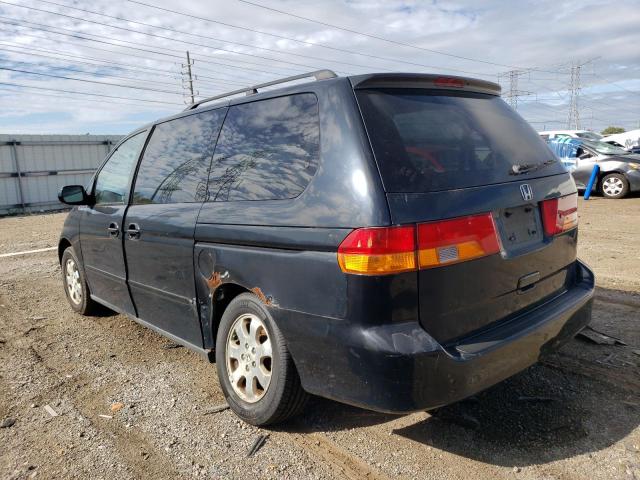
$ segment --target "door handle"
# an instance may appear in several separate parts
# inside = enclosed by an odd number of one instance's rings
[[[131,223],[127,228],[127,234],[129,239],[131,240],[135,240],[140,238],[140,233],[141,233],[139,225],[135,223]]]
[[[119,235],[119,227],[117,223],[113,222],[112,221],[107,228],[110,237],[117,238]]]

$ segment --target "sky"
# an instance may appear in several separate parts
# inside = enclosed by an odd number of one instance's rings
[[[536,130],[567,129],[571,100],[571,68],[580,65],[578,105],[579,127],[599,131],[609,125],[640,129],[640,12],[638,1],[569,0],[513,1],[295,0],[180,0],[96,0],[89,2],[66,0],[0,0],[0,133],[69,134],[124,134],[147,122],[183,110],[186,101],[186,50],[190,52],[196,95],[201,98],[261,82],[323,68],[332,69],[339,75],[392,71],[438,73],[476,77],[501,83],[506,101],[517,101],[516,109]]]

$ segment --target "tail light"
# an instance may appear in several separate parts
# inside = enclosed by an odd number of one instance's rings
[[[491,213],[462,217],[448,220],[426,223],[418,225],[418,258],[420,268],[429,268],[474,259],[500,252],[500,246],[494,222]]]
[[[540,203],[545,236],[554,236],[574,228],[578,225],[577,200],[577,194],[572,194],[567,196],[546,200]]]
[[[490,213],[441,221],[405,226],[356,229],[343,240],[338,249],[338,262],[343,272],[374,275],[380,275],[410,271],[420,268],[430,268],[474,259],[500,252],[500,246],[494,222]]]
[[[338,249],[338,262],[343,272],[377,275],[416,270],[415,245],[415,226],[408,226],[373,228],[363,228],[354,230],[343,240]]]

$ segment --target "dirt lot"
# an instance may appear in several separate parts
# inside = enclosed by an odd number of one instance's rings
[[[237,420],[229,410],[213,413],[211,408],[224,402],[213,366],[184,348],[173,348],[168,341],[120,315],[108,314],[86,318],[73,314],[64,297],[55,251],[0,259],[0,419],[15,419],[14,425],[0,429],[0,478],[186,478],[191,477],[252,479],[265,478],[417,478],[440,479],[469,478],[527,479],[640,479],[640,254],[637,237],[640,233],[640,198],[612,201],[597,197],[581,204],[580,256],[595,269],[599,285],[592,326],[624,341],[627,345],[597,345],[577,338],[550,359],[469,400],[443,409],[435,416],[422,412],[405,416],[382,415],[315,398],[301,417],[286,425],[267,430],[250,427]],[[56,245],[65,214],[0,218],[0,254]],[[245,455],[259,434],[269,434],[264,446],[252,457]],[[114,412],[110,407],[120,401],[124,407]],[[59,416],[51,416],[43,407],[50,406]]]

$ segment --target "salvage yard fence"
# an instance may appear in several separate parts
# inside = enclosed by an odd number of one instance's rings
[[[66,208],[57,199],[58,191],[62,186],[72,184],[86,185],[94,172],[106,156],[122,137],[113,135],[20,135],[0,134],[0,215],[48,211]]]

